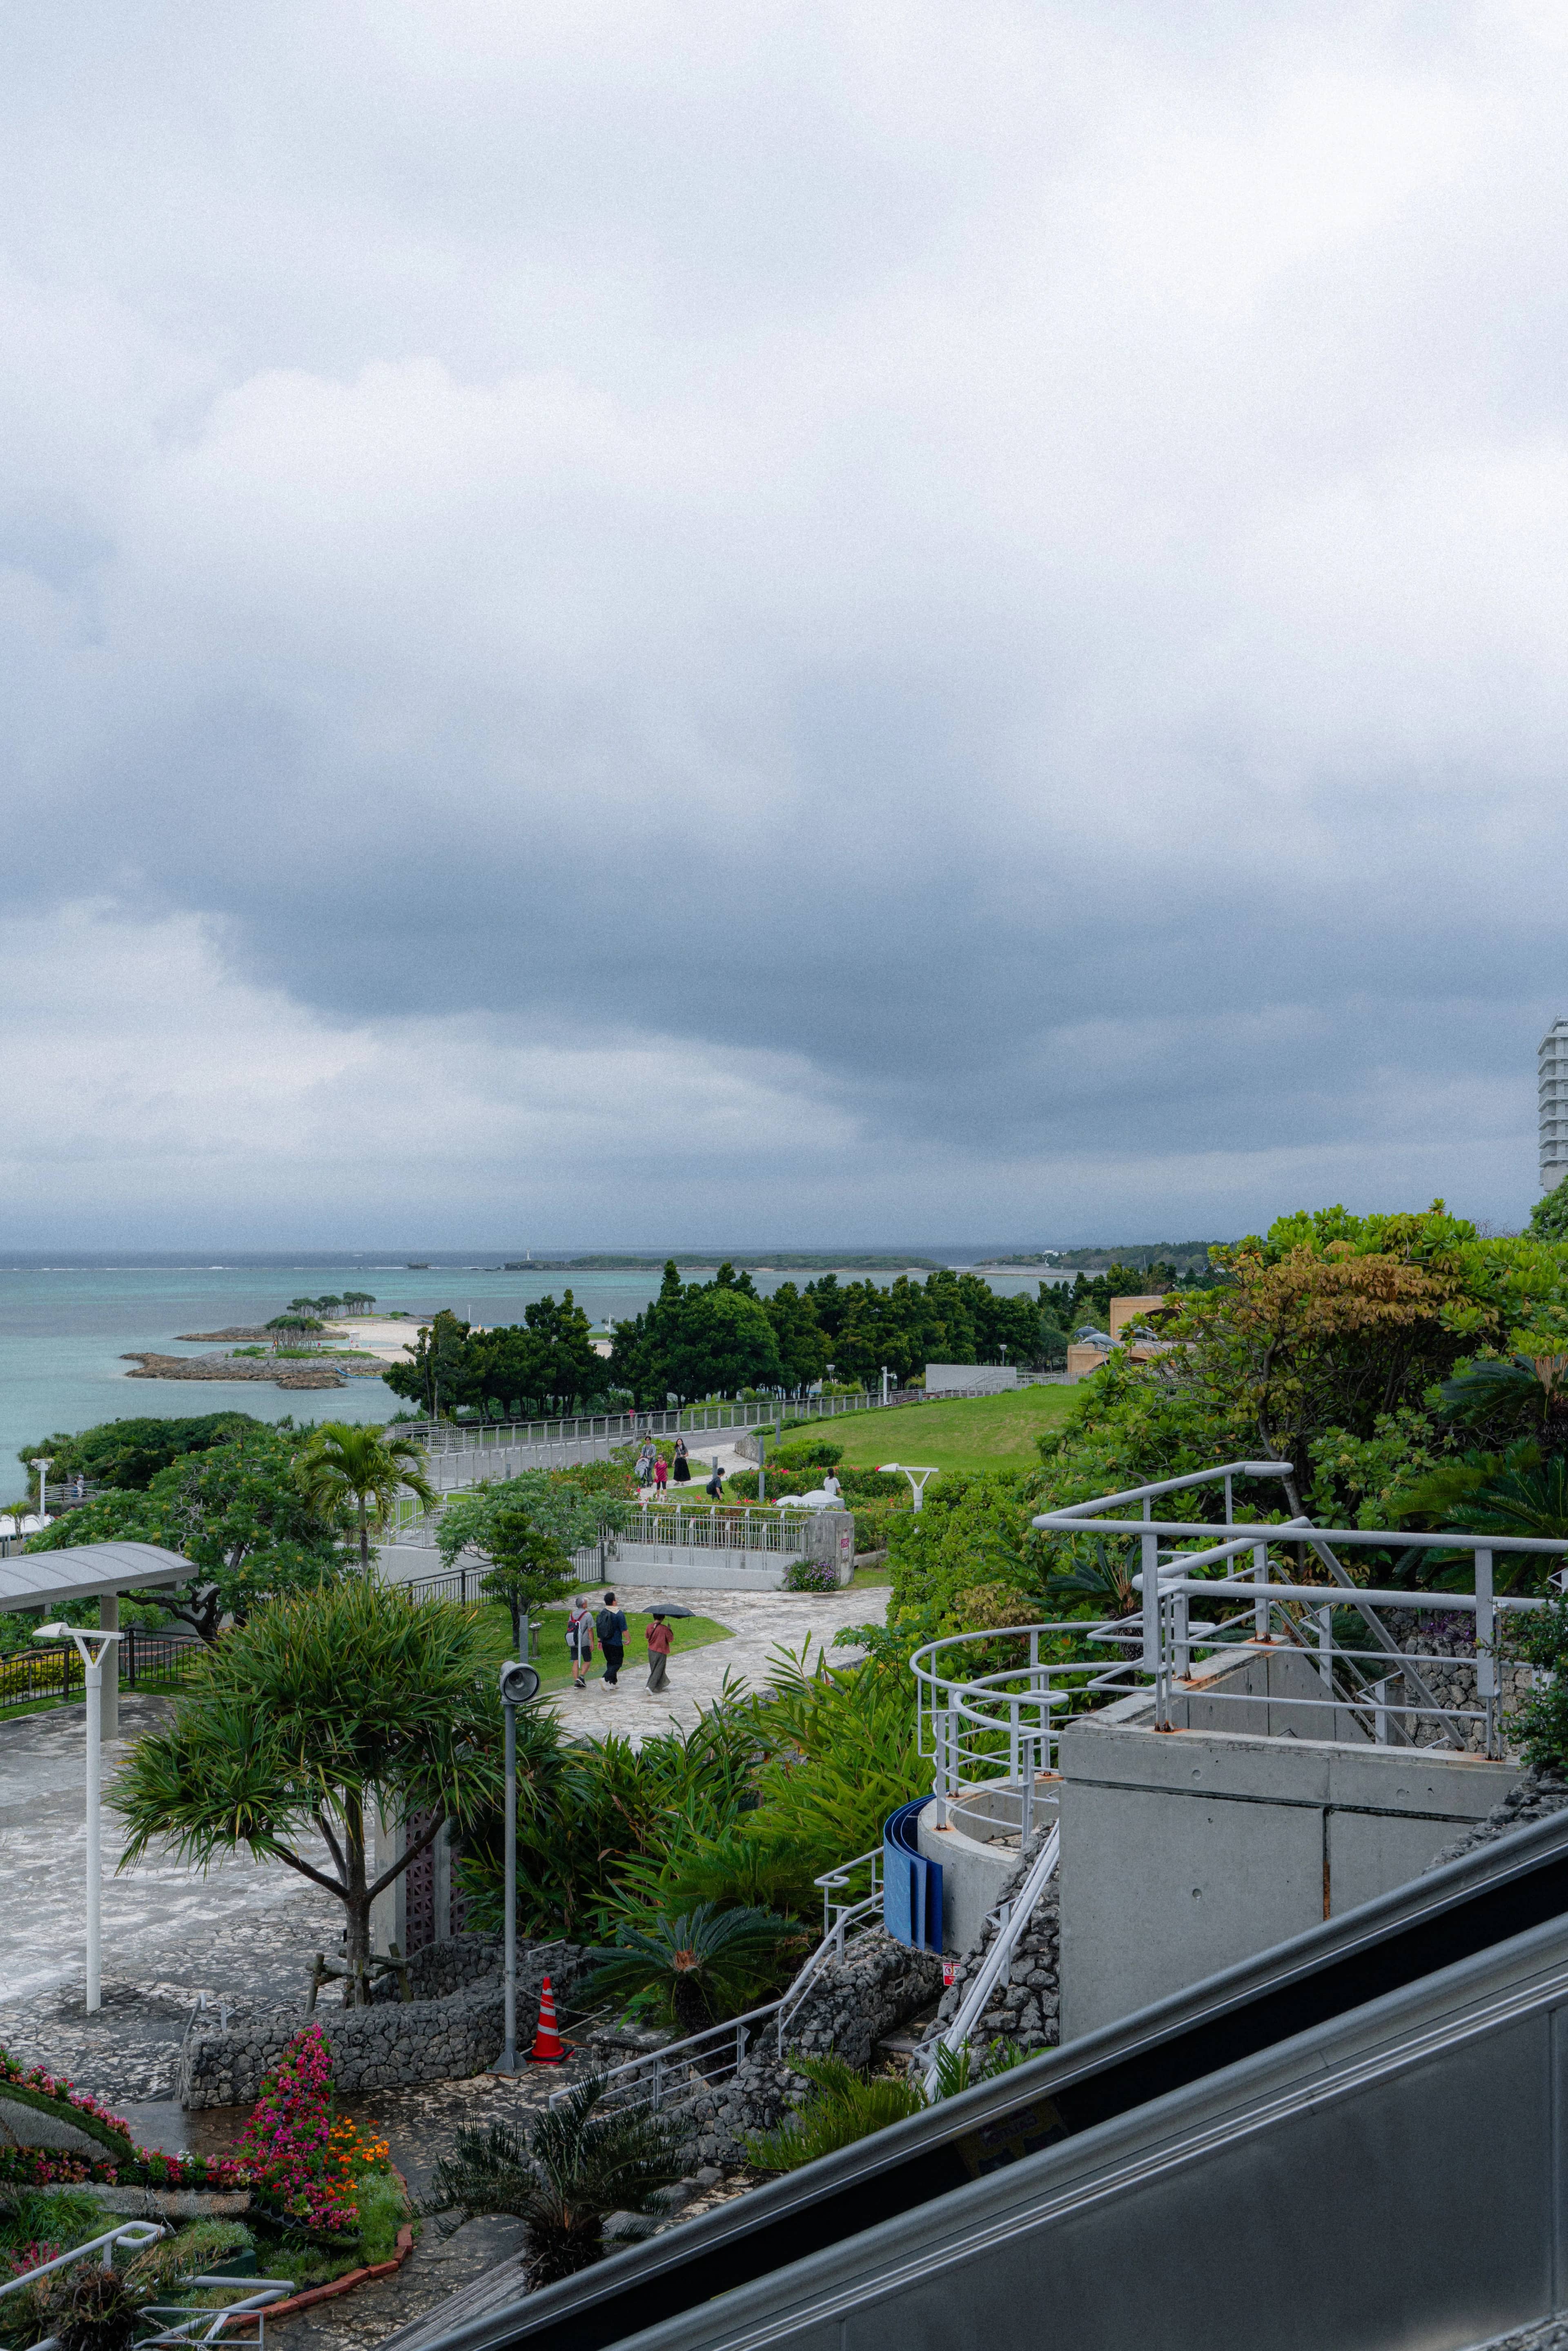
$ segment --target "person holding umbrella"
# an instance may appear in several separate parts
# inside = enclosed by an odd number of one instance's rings
[[[673,1634],[667,1618],[690,1616],[694,1612],[685,1607],[667,1604],[652,1611],[646,1636],[650,1663],[647,1694],[658,1694],[665,1688],[667,1663],[673,1646]]]

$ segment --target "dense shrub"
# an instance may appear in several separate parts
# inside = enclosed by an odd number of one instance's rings
[[[785,1573],[782,1588],[790,1593],[832,1592],[841,1588],[837,1567],[831,1562],[820,1559],[799,1558],[792,1561]]]

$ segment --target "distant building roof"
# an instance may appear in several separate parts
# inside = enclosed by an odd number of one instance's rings
[[[157,1544],[129,1541],[105,1542],[15,1555],[0,1561],[0,1612],[59,1604],[126,1589],[187,1583],[198,1573],[189,1559]]]

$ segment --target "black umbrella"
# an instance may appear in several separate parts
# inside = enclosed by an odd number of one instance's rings
[[[697,1613],[681,1604],[666,1604],[646,1612],[651,1614],[656,1614],[670,1618],[691,1618]]]

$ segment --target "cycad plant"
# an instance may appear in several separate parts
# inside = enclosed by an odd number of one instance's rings
[[[791,1923],[765,1911],[749,1908],[721,1909],[704,1902],[674,1917],[661,1916],[642,1926],[624,1924],[618,1929],[615,1953],[594,1972],[591,1994],[623,2004],[649,1998],[668,2013],[681,2035],[695,2034],[727,2015],[738,2013],[773,1983],[782,1949],[797,1933]]]
[[[574,2274],[603,2257],[605,2219],[613,2212],[633,2217],[619,2232],[622,2240],[649,2235],[664,2207],[664,2192],[682,2174],[677,2133],[663,2117],[648,2112],[601,2112],[602,2076],[582,2083],[535,2123],[528,2141],[504,2121],[458,2134],[453,2154],[438,2162],[426,2210],[462,2209],[469,2217],[507,2213],[524,2222],[530,2283],[538,2288]]]
[[[297,1473],[302,1489],[316,1506],[329,1513],[334,1506],[350,1506],[356,1513],[361,1566],[368,1571],[370,1525],[384,1521],[400,1489],[409,1489],[427,1509],[438,1499],[424,1476],[424,1451],[414,1439],[403,1435],[390,1435],[377,1425],[356,1426],[329,1422],[321,1425],[299,1456]]]
[[[800,2111],[771,2132],[747,2135],[745,2141],[748,2160],[758,2168],[783,2172],[795,2169],[923,2111],[926,2102],[919,2084],[905,2075],[861,2074],[835,2054],[813,2056],[794,2053],[789,2066],[812,2085],[815,2094]]]

